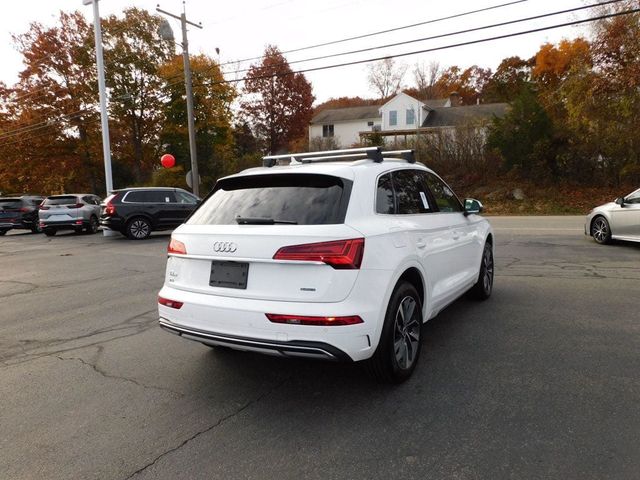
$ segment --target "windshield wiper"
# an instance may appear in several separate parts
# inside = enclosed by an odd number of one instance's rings
[[[245,225],[251,224],[260,225],[286,224],[296,225],[298,223],[294,221],[280,220],[271,218],[247,217],[236,216],[235,219],[238,224]]]

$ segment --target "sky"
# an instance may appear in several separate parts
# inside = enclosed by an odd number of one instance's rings
[[[186,0],[187,19],[203,24],[202,30],[191,27],[189,31],[190,51],[218,57],[214,49],[220,49],[219,59],[222,63],[260,56],[268,44],[276,45],[282,51],[286,51],[427,21],[509,2],[514,0],[328,0],[312,2],[304,0],[249,0],[217,2],[206,0]],[[598,1],[568,0],[527,0],[516,4],[489,11],[318,48],[285,54],[288,60],[294,70],[400,54],[562,23],[595,15],[593,9],[440,39],[424,41],[321,60],[301,62],[309,58],[417,39],[577,7]],[[395,61],[408,67],[404,82],[405,86],[413,86],[411,71],[418,62],[425,64],[435,61],[444,67],[455,65],[466,67],[473,65],[495,69],[502,59],[509,56],[531,57],[543,43],[590,34],[587,26],[574,26],[485,43],[401,57]],[[0,21],[0,81],[13,85],[22,66],[20,54],[13,47],[11,36],[27,31],[32,21],[55,26],[59,10],[79,10],[92,19],[92,7],[83,5],[82,0],[29,0],[29,2],[6,2]],[[350,66],[306,73],[318,103],[333,97],[350,96],[374,97],[367,81],[367,64]],[[100,0],[100,15],[118,14],[131,5],[153,11],[158,3],[165,10],[179,14],[183,8],[181,0]],[[179,37],[179,22],[171,20],[175,32]],[[226,70],[233,71],[238,66],[226,65]],[[226,78],[233,78],[238,75],[231,72]],[[248,68],[248,62],[239,68]]]

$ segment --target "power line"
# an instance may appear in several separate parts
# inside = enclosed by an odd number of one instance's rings
[[[288,62],[288,61],[274,64],[274,66],[283,65],[288,65],[313,61],[360,53],[414,43],[464,34],[489,29],[546,18],[609,4],[618,3],[624,0],[610,0],[599,3],[548,13],[497,23],[451,32],[415,39],[378,46],[320,56]],[[251,68],[233,71],[225,73],[241,73],[249,71]]]
[[[409,56],[423,53],[427,53],[494,41],[519,36],[555,29],[583,24],[614,17],[636,13],[640,12],[640,8],[636,8],[619,12],[592,17],[585,19],[562,23],[518,32],[451,44],[442,46],[402,53],[330,65],[325,66],[302,69],[284,73],[279,73],[252,77],[251,80],[264,79],[310,72],[337,68],[379,61],[391,58],[395,58]],[[250,79],[247,77],[242,77],[244,78],[213,82],[210,84],[231,83],[238,83]]]
[[[525,2],[529,0],[515,0],[505,3],[450,15],[412,24],[396,27],[389,29],[364,34],[331,41],[288,50],[281,52],[283,54],[293,53],[346,42],[393,32],[424,25],[441,22],[474,14],[493,10]],[[222,63],[219,66],[242,63],[250,61],[263,59],[264,55],[260,56]]]

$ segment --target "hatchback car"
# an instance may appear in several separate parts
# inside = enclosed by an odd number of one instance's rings
[[[83,230],[88,233],[93,234],[97,232],[99,224],[98,218],[100,213],[100,198],[92,194],[66,194],[47,197],[41,204],[39,215],[40,226],[47,236],[53,236],[60,230],[73,230],[80,234]]]
[[[605,244],[613,240],[640,241],[640,188],[625,197],[619,197],[613,202],[608,203],[595,208],[588,215],[585,222],[585,235],[589,235],[593,237],[596,242],[600,244]]]
[[[38,220],[38,207],[44,198],[40,196],[22,195],[16,196],[0,197],[0,236],[5,234],[12,229],[26,229],[30,230],[34,233],[40,233],[41,231]]]
[[[173,232],[169,246],[165,283],[158,295],[160,326],[168,331],[205,344],[286,356],[364,362],[372,374],[383,382],[401,382],[410,376],[418,360],[422,342],[421,325],[469,290],[479,299],[489,298],[493,285],[493,234],[490,224],[479,215],[483,206],[472,198],[461,203],[448,185],[430,169],[412,161],[411,152],[381,152],[377,147],[265,158],[265,167],[251,169],[222,179],[185,224]],[[284,167],[275,164],[283,159],[292,163]],[[392,159],[396,154],[408,159]]]
[[[198,205],[200,199],[185,190],[178,188],[146,187],[116,190],[103,201],[100,218],[100,224],[105,228],[119,232],[131,239],[140,240],[147,238],[154,231],[171,230],[182,224]]]

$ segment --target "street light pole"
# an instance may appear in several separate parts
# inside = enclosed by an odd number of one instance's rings
[[[106,91],[104,71],[103,50],[98,0],[83,0],[83,5],[88,5],[93,4],[95,45],[99,92],[99,98],[101,115],[102,138],[105,175],[106,193],[108,196],[113,189],[111,161],[111,155],[106,95]]]
[[[188,47],[187,30],[187,24],[202,29],[202,25],[187,20],[185,12],[178,16],[163,10],[158,6],[156,11],[176,19],[180,20],[182,29],[182,38],[183,60],[185,76],[185,82],[187,109],[189,142],[191,166],[192,190],[195,196],[199,197],[199,176],[197,158],[195,131],[192,79]]]

